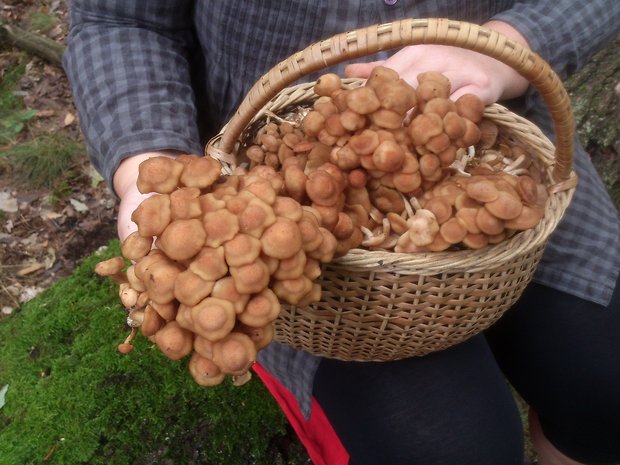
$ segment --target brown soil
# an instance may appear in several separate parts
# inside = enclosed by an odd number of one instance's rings
[[[107,186],[96,177],[82,149],[64,176],[45,189],[34,189],[18,177],[12,167],[5,162],[0,165],[0,192],[3,208],[0,214],[0,318],[11,313],[22,303],[30,299],[62,277],[70,274],[80,260],[115,237],[116,202]],[[16,143],[32,140],[41,135],[55,134],[83,144],[76,112],[72,102],[69,85],[62,69],[5,45],[0,45],[0,81],[6,69],[20,63],[25,65],[25,74],[19,82],[17,92],[23,97],[24,107],[39,111],[20,134]],[[66,35],[68,21],[66,1],[40,1],[0,2],[0,21],[23,27],[63,43]],[[36,30],[33,23],[37,18],[43,30]]]

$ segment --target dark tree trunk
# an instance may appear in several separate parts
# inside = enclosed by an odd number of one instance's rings
[[[594,163],[603,179],[616,206],[620,210],[620,36],[593,57],[584,68],[565,83],[572,100],[572,104],[575,115],[576,127],[580,139],[590,154]]]

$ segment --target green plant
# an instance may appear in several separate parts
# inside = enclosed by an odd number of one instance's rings
[[[56,25],[57,21],[55,17],[49,14],[41,12],[33,12],[30,17],[30,29],[44,34],[52,29]]]
[[[24,72],[25,66],[21,63],[15,66],[12,66],[6,71],[0,84],[0,146],[5,145],[12,144],[19,133],[24,129],[25,125],[37,112],[36,110],[23,109],[22,99],[15,91],[18,82]]]
[[[51,188],[61,183],[77,159],[77,155],[84,152],[83,145],[61,134],[40,135],[40,136],[13,146],[4,152],[3,156],[8,159],[18,181],[22,182],[33,188]]]
[[[117,287],[111,282],[98,277],[92,271],[97,261],[119,254],[119,244],[116,240],[105,254],[88,257],[71,276],[59,282],[0,323],[0,339],[4,348],[0,353],[0,389],[8,385],[4,406],[0,407],[0,462],[4,465],[25,465],[47,463],[58,465],[139,465],[167,463],[205,465],[277,465],[309,463],[302,452],[288,459],[279,454],[274,444],[285,436],[285,419],[275,402],[256,378],[240,388],[229,383],[213,388],[202,388],[195,384],[187,371],[186,361],[174,362],[167,359],[145,337],[139,337],[133,352],[123,357],[116,350],[116,346],[127,334],[117,296]]]

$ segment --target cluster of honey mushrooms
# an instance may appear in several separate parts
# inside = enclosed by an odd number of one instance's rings
[[[258,351],[273,340],[272,322],[278,317],[282,303],[305,307],[321,299],[321,286],[315,282],[321,272],[321,265],[356,248],[404,253],[432,252],[468,248],[476,249],[500,242],[515,232],[534,227],[542,218],[547,197],[540,175],[523,147],[500,140],[496,124],[483,117],[484,104],[472,93],[450,101],[450,82],[440,72],[420,73],[416,89],[389,68],[377,67],[364,85],[347,87],[336,74],[323,74],[313,87],[318,98],[289,121],[273,114],[239,153],[245,161],[229,175],[221,174],[221,163],[209,157],[188,156],[150,158],[139,166],[138,189],[143,193],[153,193],[131,215],[138,228],[121,243],[122,255],[99,263],[95,272],[118,281],[120,300],[126,309],[131,333],[118,349],[128,353],[139,328],[169,359],[178,360],[190,355],[189,370],[196,382],[204,386],[217,385],[229,374],[238,385],[245,381]]]

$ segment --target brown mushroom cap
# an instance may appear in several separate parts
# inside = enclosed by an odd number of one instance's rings
[[[480,234],[468,233],[462,241],[465,246],[472,249],[480,249],[487,246],[489,242],[488,240],[488,236],[484,234]]]
[[[330,231],[323,227],[318,227],[319,231],[322,237],[320,244],[317,248],[311,251],[307,251],[308,257],[314,259],[318,260],[323,263],[327,263],[333,260],[337,245],[337,240]]]
[[[466,124],[464,119],[459,114],[454,111],[448,111],[443,117],[443,127],[445,132],[452,140],[456,140],[460,138],[465,134],[466,128]]]
[[[382,66],[375,66],[372,70],[368,79],[365,85],[369,86],[374,88],[386,82],[393,83],[397,82],[400,78],[398,72],[390,68]]]
[[[452,207],[444,195],[439,197],[434,197],[430,199],[424,203],[424,209],[432,212],[438,224],[442,224],[447,221],[452,217]]]
[[[509,220],[517,218],[521,213],[523,206],[519,197],[505,191],[500,191],[496,200],[486,203],[485,204],[485,208],[496,217],[503,220]]]
[[[139,234],[138,231],[135,231],[125,238],[126,239],[122,242],[121,249],[122,255],[129,260],[136,261],[147,255],[151,248],[152,244],[152,238],[148,237],[144,237]]]
[[[183,328],[175,321],[170,321],[154,335],[155,342],[161,351],[165,355],[170,359],[174,360],[178,360],[190,354],[193,346],[193,333],[188,330]]]
[[[214,286],[214,281],[206,281],[189,269],[186,269],[178,274],[174,284],[174,295],[177,300],[183,304],[189,306],[193,306],[197,304],[202,300],[209,295]]]
[[[277,279],[291,279],[299,277],[303,274],[307,258],[303,249],[300,249],[296,254],[291,257],[284,259],[278,261],[277,269],[270,274]]]
[[[424,106],[423,113],[434,113],[443,118],[445,117],[447,113],[456,111],[456,107],[453,101],[448,98],[437,97],[430,100],[428,100]]]
[[[284,217],[278,217],[274,223],[266,229],[261,237],[262,251],[267,255],[279,259],[284,259],[294,256],[302,247],[302,237],[300,229],[296,222]]]
[[[108,277],[118,284],[125,282],[127,282],[127,276],[123,270],[127,265],[124,258],[120,256],[116,256],[107,260],[101,261],[96,264],[94,270],[97,275],[105,277]]]
[[[236,313],[238,314],[242,312],[249,298],[249,294],[243,294],[238,291],[235,285],[235,282],[232,276],[226,276],[214,282],[214,286],[211,292],[211,296],[222,299],[227,300],[232,303]]]
[[[142,315],[139,314],[139,311],[132,312],[132,318],[141,319],[140,330],[144,336],[149,337],[154,335],[167,323],[157,312],[151,305],[147,305],[142,311]]]
[[[252,340],[247,335],[236,331],[231,333],[221,340],[216,342],[213,346],[213,361],[219,366],[223,373],[231,375],[239,376],[245,373],[249,369],[256,359],[256,349]]]
[[[337,180],[329,173],[324,170],[318,170],[311,173],[308,177],[306,184],[306,192],[309,198],[315,203],[319,205],[332,206],[336,204],[338,196],[340,193]]]
[[[162,194],[156,194],[143,200],[140,204],[134,211],[131,216],[131,220],[137,224],[139,233],[143,237],[159,236],[171,220],[170,199],[168,195]]]
[[[226,275],[228,268],[224,256],[224,248],[220,246],[216,248],[204,247],[201,250],[189,265],[188,268],[206,281],[215,281]]]
[[[231,302],[226,300],[213,297],[207,297],[200,302],[191,309],[195,332],[206,339],[214,342],[223,338],[231,332],[234,327],[236,319],[236,313]]]
[[[181,267],[177,264],[167,259],[156,262],[144,271],[144,282],[149,296],[151,300],[162,304],[165,304],[174,300],[174,285],[176,278],[181,271]]]
[[[441,117],[434,113],[427,113],[423,114],[420,114],[413,119],[409,126],[409,133],[414,145],[419,146],[425,145],[431,137],[437,136],[443,132],[443,121]]]
[[[312,282],[306,276],[301,276],[295,279],[275,280],[272,286],[273,291],[278,298],[290,304],[297,304],[312,288]]]
[[[273,341],[275,331],[272,324],[268,324],[264,326],[258,327],[254,327],[242,324],[237,327],[236,331],[247,335],[253,342],[255,346],[257,351],[265,347]]]
[[[303,210],[299,202],[294,199],[290,197],[284,196],[278,196],[275,201],[273,205],[273,209],[275,214],[280,217],[285,217],[293,221],[298,221],[302,218],[303,214]]]
[[[230,267],[230,273],[234,280],[235,286],[238,291],[243,294],[251,294],[260,292],[268,286],[270,277],[269,269],[265,263],[259,258],[251,263],[236,267]]]
[[[402,121],[402,116],[415,106],[417,102],[417,96],[414,88],[401,78],[394,81],[388,81],[378,82],[376,85],[370,84],[374,89],[379,100],[382,108],[393,111],[401,115],[401,123]],[[373,78],[369,78],[368,83]]]
[[[239,231],[253,236],[254,237],[258,238],[262,235],[264,230],[276,221],[276,217],[273,208],[258,198],[253,198],[248,203],[247,207],[238,215]]]
[[[200,189],[184,187],[175,190],[170,195],[171,220],[196,218],[200,217],[202,213],[199,197],[200,197]]]
[[[183,165],[172,158],[160,156],[149,158],[141,163],[140,162],[137,183],[138,190],[142,193],[156,192],[162,194],[168,194],[175,190],[179,182],[180,177],[183,170]]]
[[[189,259],[195,256],[202,248],[205,242],[206,235],[202,222],[198,219],[190,219],[186,220],[176,220],[172,222],[166,227],[157,241],[157,245],[166,255],[174,260],[181,261]]]
[[[479,229],[484,233],[488,235],[496,235],[502,233],[504,229],[504,222],[500,219],[491,214],[486,208],[479,208],[477,212],[476,219],[476,223]]]
[[[457,99],[455,103],[457,113],[472,122],[477,124],[481,120],[485,109],[484,104],[478,96],[473,94],[464,94]]]
[[[150,305],[164,320],[169,321],[174,320],[176,316],[178,309],[179,303],[175,301],[172,301],[165,304],[158,303],[154,301],[150,301]]]
[[[305,116],[302,123],[304,132],[307,136],[312,137],[316,137],[325,126],[326,117],[318,111],[312,110]]]
[[[314,85],[314,91],[317,95],[322,96],[329,96],[337,90],[340,89],[342,84],[340,76],[334,73],[328,73],[321,75]]]
[[[244,324],[249,326],[258,327],[268,325],[280,315],[281,306],[277,296],[272,290],[267,288],[251,297],[247,303],[243,311],[238,315],[238,319]]]
[[[521,231],[532,228],[538,225],[541,220],[543,216],[544,211],[542,209],[530,207],[531,206],[523,205],[521,212],[516,218],[510,219],[505,221],[505,228],[513,230]]]
[[[499,196],[499,192],[494,182],[489,179],[479,177],[475,177],[477,178],[468,183],[465,189],[468,196],[473,199],[482,203],[491,202],[497,200]]]
[[[373,88],[368,86],[364,86],[349,90],[346,95],[346,102],[349,109],[360,115],[367,115],[379,109],[381,104]]]
[[[225,259],[229,266],[241,266],[253,262],[261,253],[261,241],[247,234],[240,233],[224,244]]]
[[[191,357],[188,365],[188,369],[195,382],[201,386],[207,387],[219,385],[224,381],[225,376],[216,364],[211,360],[202,356],[198,352],[194,352]]]
[[[238,216],[224,209],[213,212],[206,213],[203,217],[202,224],[204,228],[205,234],[204,244],[210,247],[218,247],[235,236],[240,229]]]
[[[194,187],[202,189],[205,189],[211,186],[219,179],[221,171],[221,166],[219,161],[209,157],[201,157],[189,156],[186,163],[180,178],[180,185],[188,187]]]
[[[451,244],[456,244],[460,242],[465,238],[468,233],[466,226],[456,217],[452,217],[440,226],[440,234],[445,241]]]
[[[380,170],[386,172],[394,172],[400,169],[403,165],[405,158],[405,152],[401,146],[394,141],[386,140],[379,144],[372,154],[372,158],[375,166]]]

